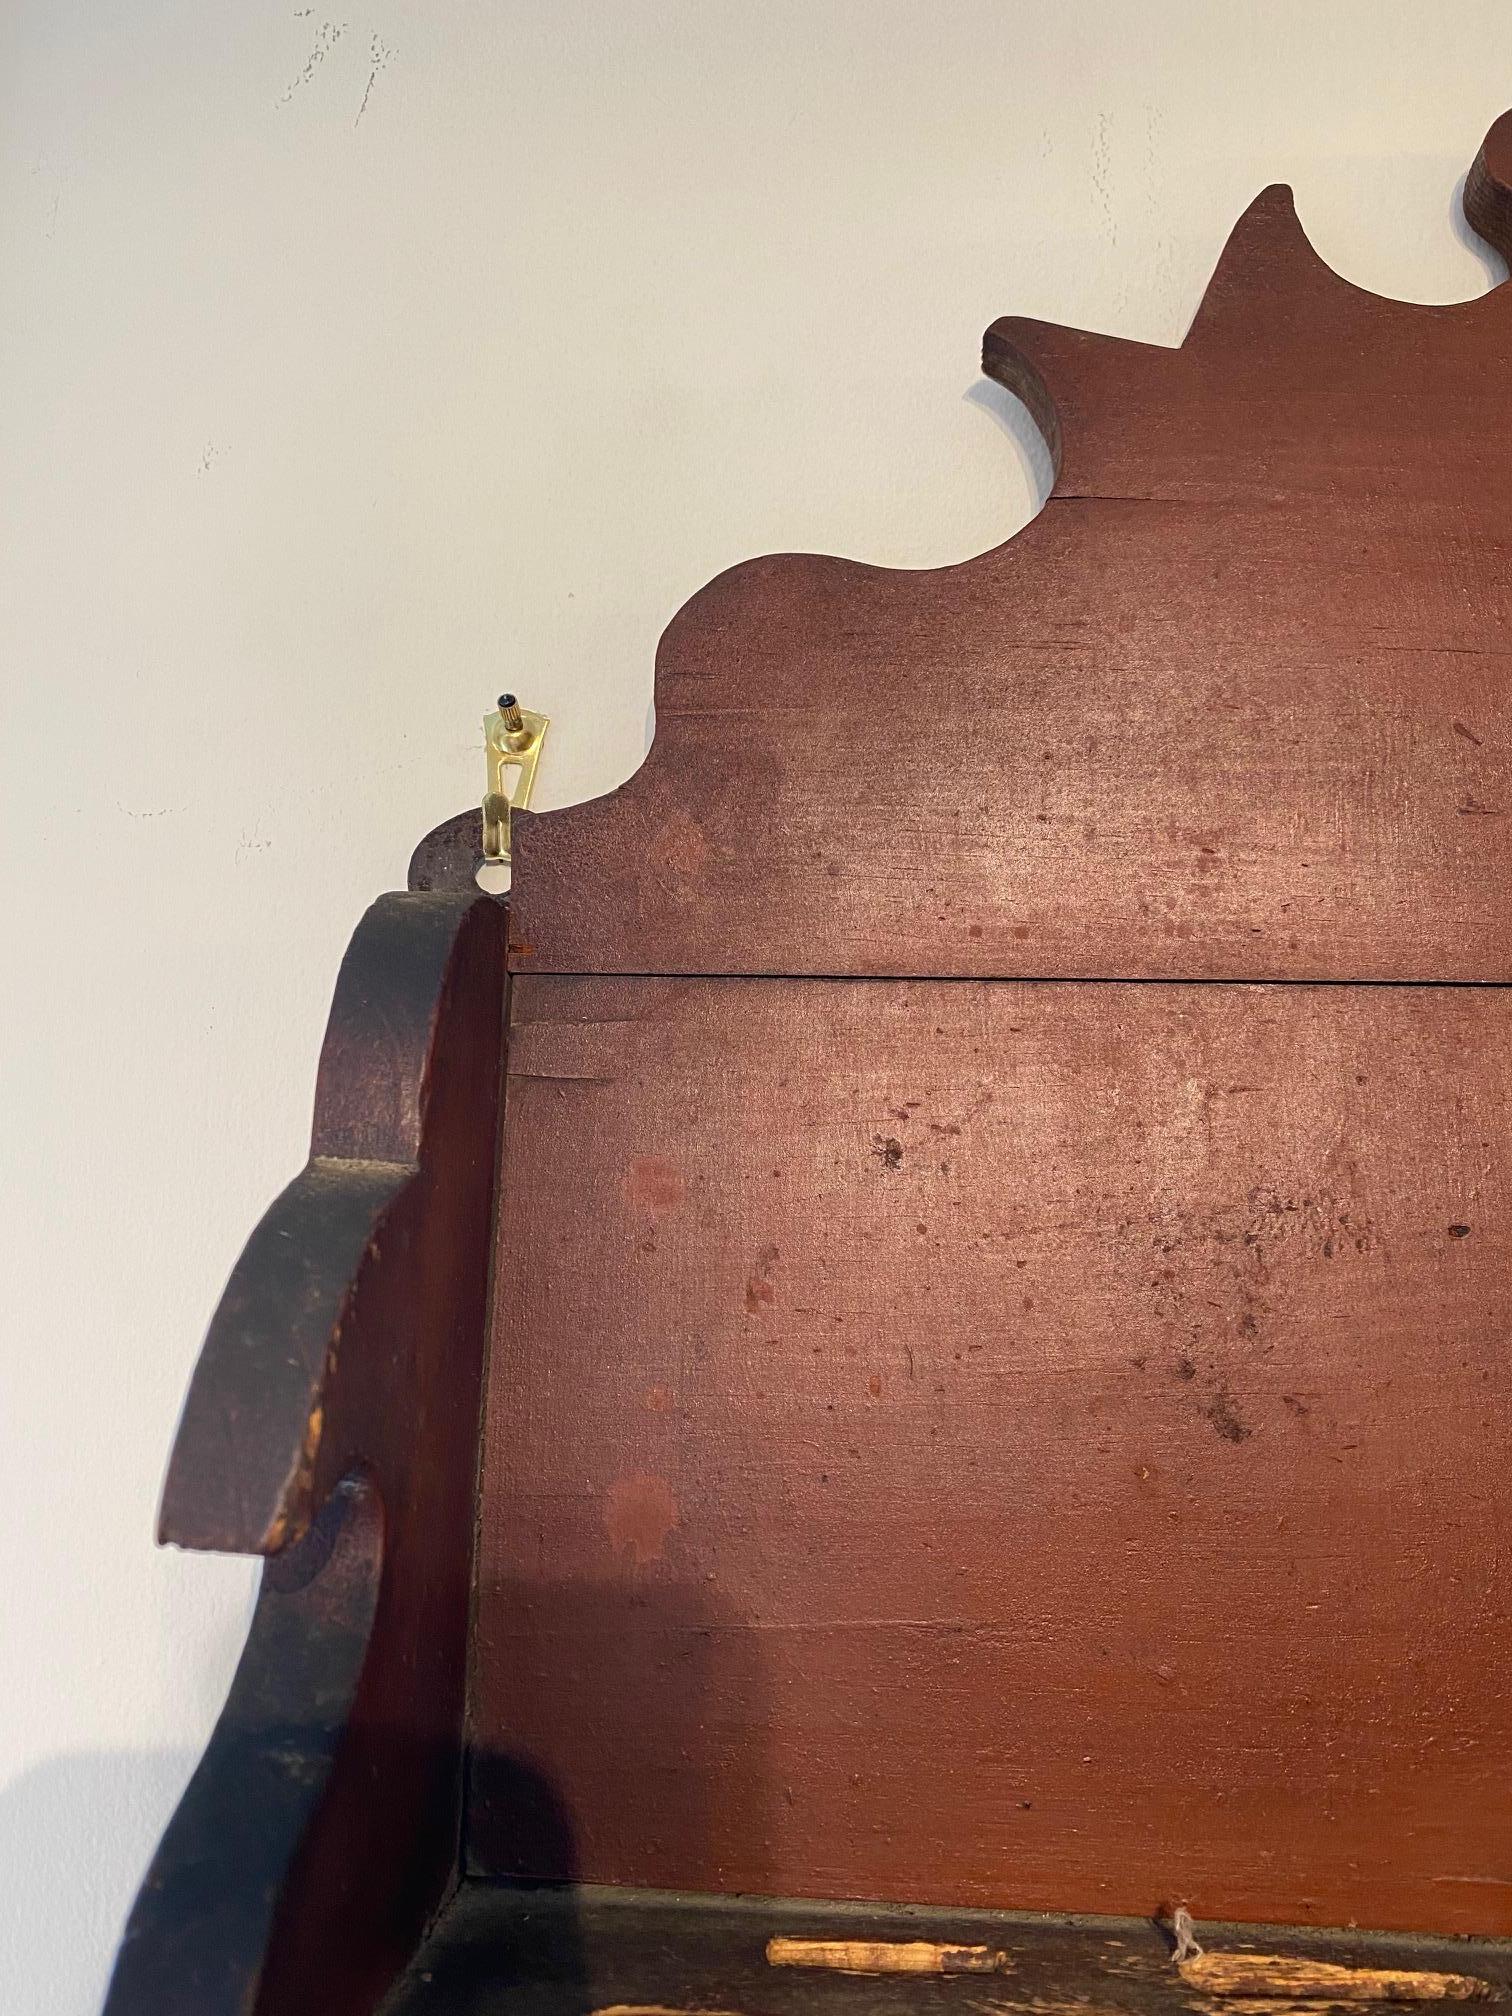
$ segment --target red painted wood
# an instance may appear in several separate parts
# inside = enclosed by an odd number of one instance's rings
[[[1055,486],[1039,519],[1004,546],[960,566],[906,573],[800,554],[760,558],[718,577],[674,618],[657,655],[657,735],[643,768],[607,799],[517,822],[513,963],[522,971],[1500,980],[1512,979],[1512,457],[1512,291],[1444,308],[1383,301],[1334,275],[1307,245],[1285,188],[1262,194],[1237,226],[1184,344],[1171,350],[1011,319],[988,330],[984,369],[1026,397],[1060,454]],[[1494,131],[1466,192],[1470,220],[1501,248],[1512,242],[1509,127]]]
[[[557,1875],[565,1852],[585,1879],[665,1887],[1143,1914],[1178,1896],[1204,1917],[1512,1933],[1505,1781],[1512,1742],[1508,1337],[1512,1324],[1512,997],[1506,990],[537,978],[515,981],[475,1636],[470,1854],[480,1869]],[[571,1827],[537,1836],[499,1760],[530,1759]]]

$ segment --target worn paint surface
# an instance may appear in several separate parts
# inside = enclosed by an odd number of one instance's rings
[[[271,1558],[246,1655],[211,1746],[142,1886],[110,1998],[111,2016],[210,2016],[210,2011],[318,2007],[324,2016],[368,2016],[452,1879],[459,1814],[469,1575],[503,1008],[503,913],[485,897],[406,894],[381,898],[358,929],[341,970],[320,1064],[310,1161],[255,1228],[217,1310],[185,1405],[164,1494],[163,1533],[184,1546],[265,1551]],[[339,1498],[353,1494],[362,1511],[361,1577],[313,1570],[309,1551]],[[297,1800],[280,1780],[295,1771]]]
[[[1512,1303],[1512,994],[1496,989],[537,977],[515,981],[474,1666],[471,1852],[482,1868],[537,1872],[562,1846],[534,1835],[489,1759],[524,1752],[555,1788],[585,1877],[680,1887],[1148,1912],[1175,1893],[1201,1915],[1464,1930],[1512,1928],[1500,1794],[1512,1730],[1505,1536],[1512,1513],[1512,1407],[1503,1364]],[[681,1199],[652,1220],[623,1171],[647,1155],[677,1164]]]
[[[638,1473],[616,1479],[608,1489],[604,1518],[605,1532],[617,1555],[625,1554],[637,1565],[646,1565],[661,1558],[668,1536],[678,1524],[678,1503],[665,1479]]]
[[[1029,405],[1058,465],[1046,507],[1020,535],[964,564],[914,574],[808,554],[767,555],[721,574],[681,609],[662,638],[656,666],[657,733],[645,764],[611,797],[518,823],[511,960],[522,971],[1512,980],[1512,693],[1504,672],[1512,590],[1509,568],[1512,288],[1445,308],[1389,301],[1346,283],[1316,255],[1280,185],[1259,195],[1235,227],[1182,344],[1168,349],[1017,318],[991,325],[982,368]],[[1469,221],[1500,250],[1512,245],[1512,120],[1501,121],[1465,186]]]

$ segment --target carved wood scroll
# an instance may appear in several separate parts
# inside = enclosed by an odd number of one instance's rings
[[[984,370],[1027,400],[1059,465],[1048,505],[1022,534],[965,565],[910,573],[797,554],[736,566],[692,598],[661,640],[655,740],[643,768],[607,799],[518,821],[512,959],[520,971],[1500,980],[1512,977],[1512,459],[1512,292],[1437,308],[1375,298],[1332,273],[1310,248],[1285,187],[1264,192],[1237,225],[1183,345],[1173,350],[1009,318],[987,332]],[[1503,254],[1512,248],[1512,123],[1495,126],[1466,186],[1469,222]]]
[[[456,1869],[475,1472],[504,1001],[504,915],[495,903],[470,892],[381,897],[361,923],[341,968],[320,1064],[310,1161],[255,1228],[217,1309],[190,1388],[165,1487],[161,1534],[180,1545],[269,1555],[251,1635],[225,1711],[197,1775],[164,1838],[130,1921],[108,2004],[109,2016],[367,2015],[405,1959]]]

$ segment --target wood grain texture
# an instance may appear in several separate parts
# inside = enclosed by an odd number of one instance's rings
[[[1221,2000],[1185,1982],[1171,1962],[1168,1942],[1148,1919],[1035,1917],[1023,1914],[813,1904],[766,1898],[711,1898],[597,1889],[552,1890],[473,1882],[462,1885],[384,2012],[390,2016],[710,2016],[710,2012],[740,2012],[740,2016],[1212,2016],[1262,2005]],[[1396,1974],[1432,1969],[1483,1977],[1503,2001],[1512,1985],[1512,1951],[1504,1943],[1456,1942],[1316,1930],[1217,1926],[1213,1935],[1293,1965],[1371,1967]],[[767,1966],[763,1947],[774,1934],[801,1938],[984,1944],[1007,1952],[1012,1975],[999,1981],[968,1975],[859,1976]],[[1319,2011],[1319,2004],[1269,2000],[1268,2016]]]
[[[562,1875],[563,1833],[538,1835],[513,1788],[521,1757],[552,1787],[584,1879],[694,1889],[1146,1913],[1174,1895],[1205,1916],[1471,1932],[1512,1931],[1503,1789],[1511,1735],[1507,1337],[1512,1323],[1512,995],[1505,990],[536,978],[514,983],[471,1719],[470,1867],[489,1874]]]
[[[657,654],[655,740],[643,768],[607,799],[517,821],[512,962],[521,971],[1507,980],[1512,977],[1512,456],[1512,290],[1444,308],[1386,301],[1345,282],[1316,257],[1280,187],[1262,194],[1237,225],[1183,345],[1173,350],[1010,318],[988,330],[983,368],[1029,402],[1059,460],[1049,504],[1016,539],[961,566],[906,573],[802,554],[760,558],[718,577],[676,615]],[[1496,245],[1512,243],[1512,138],[1495,128],[1466,187],[1469,219]],[[454,829],[425,850],[425,877],[466,876],[473,837]]]
[[[352,1634],[343,1618],[302,1603],[294,1653],[267,1594],[223,1722],[184,1808],[166,1834],[151,1881],[174,1906],[147,1909],[112,2016],[155,2016],[178,2006],[282,2016],[369,2016],[456,1873],[462,1784],[461,1739],[505,983],[503,909],[477,894],[386,896],[364,918],[342,967],[320,1064],[310,1162],[253,1234],[217,1311],[189,1393],[164,1495],[163,1534],[181,1544],[270,1554],[264,1589],[278,1586],[320,1506],[358,1481],[383,1536],[366,1657],[349,1673]],[[231,1924],[239,1937],[213,1967],[218,2001],[154,2000],[180,1955]],[[309,1725],[332,1739],[312,1774],[298,1733]],[[248,1736],[239,1702],[275,1705]]]
[[[1397,1966],[1348,1966],[1288,1955],[1209,1950],[1177,1963],[1182,1983],[1205,1994],[1269,2003],[1394,2004],[1488,1999],[1494,1992],[1490,1979],[1462,1973]]]
[[[489,1086],[497,1081],[504,923],[499,907],[470,893],[380,897],[363,919],[342,964],[321,1055],[309,1162],[256,1227],[216,1310],[187,1398],[164,1490],[160,1537],[183,1546],[265,1554],[299,1536],[316,1507],[352,1465],[411,1448],[411,1422],[394,1420],[389,1402],[408,1385],[427,1393],[439,1382],[417,1358],[405,1311],[437,1286],[465,1248],[468,1227],[437,1216],[431,1201],[437,1179],[472,1188],[472,1228],[488,1200],[492,1146]],[[476,1357],[476,1342],[463,1334],[473,1303],[447,1311],[450,1350]]]
[[[328,1788],[367,1656],[379,1589],[382,1553],[382,1509],[372,1485],[356,1478],[338,1488],[304,1538],[267,1563],[246,1647],[216,1730],[142,1883],[118,1955],[103,2016],[247,2016],[255,2002],[291,1864]]]
[[[1011,1958],[1000,1949],[984,1945],[962,1945],[923,1940],[816,1939],[777,1935],[767,1940],[766,1959],[771,1966],[813,1968],[843,1973],[881,1975],[902,1974],[943,1975],[961,1973],[988,1974],[1013,1972]]]

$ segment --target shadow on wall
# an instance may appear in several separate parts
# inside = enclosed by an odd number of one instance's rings
[[[984,376],[974,380],[963,395],[964,401],[988,414],[1012,443],[1018,454],[1032,498],[1031,518],[1042,510],[1050,494],[1054,478],[1054,468],[1048,444],[1023,402],[1009,390]]]
[[[666,1589],[615,1583],[526,1582],[502,1588],[486,1665],[475,1681],[480,1740],[472,1755],[472,1870],[552,1885],[554,1900],[524,1943],[500,1960],[495,1930],[484,1921],[489,1993],[497,1994],[505,1965],[518,1985],[550,1979],[564,2009],[586,2013],[606,1998],[593,1984],[608,1962],[588,1951],[578,1921],[576,1883],[606,1879],[656,1887],[767,1891],[783,1827],[805,1824],[774,1792],[765,1772],[771,1682],[758,1632],[703,1587]],[[0,2003],[7,2016],[99,2016],[126,1923],[164,1826],[201,1760],[190,1751],[111,1753],[59,1758],[31,1770],[0,1796],[0,1839],[18,1845],[7,1866],[7,1909],[0,1916]],[[418,1962],[394,1999],[395,2016],[448,2006],[447,1991],[475,1978],[476,1962],[465,1927]],[[231,1803],[256,1793],[258,1756],[288,1753],[291,1731],[251,1716],[229,1749],[222,1717],[216,1796]],[[376,1762],[403,1777],[414,1732],[387,1727],[377,1738]],[[26,1854],[27,1841],[68,1843],[69,1861]],[[292,1741],[317,1740],[325,1722],[318,1713]],[[227,1836],[237,1841],[241,1812],[227,1816]]]
[[[1509,271],[1506,261],[1471,229],[1464,215],[1463,198],[1467,177],[1462,175],[1454,187],[1450,204],[1450,225],[1456,240],[1475,254],[1485,270],[1488,291],[1507,279]]]
[[[172,1811],[199,1758],[186,1751],[93,1753],[55,1758],[30,1768],[0,1793],[0,1841],[5,1842],[5,1909],[0,1914],[0,1979],[6,2016],[98,2016],[121,1931],[167,1815]],[[29,1854],[30,1842],[50,1844],[46,1854]]]

